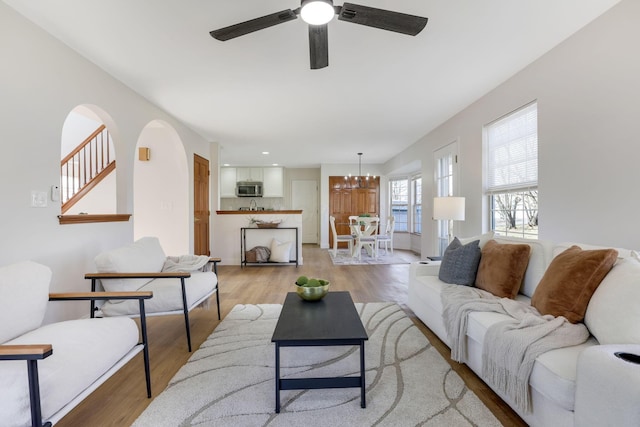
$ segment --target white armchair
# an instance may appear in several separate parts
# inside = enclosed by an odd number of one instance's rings
[[[0,422],[4,427],[49,426],[56,423],[73,408],[142,350],[147,384],[147,396],[151,398],[151,388],[144,305],[144,301],[152,297],[151,292],[137,292],[48,294],[52,273],[49,267],[30,261],[0,267],[0,387]],[[141,343],[138,327],[134,321],[128,318],[96,319],[78,319],[42,325],[48,301],[77,300],[101,300],[110,298],[131,299],[138,305],[141,314]]]
[[[95,259],[97,272],[85,274],[85,278],[91,280],[91,292],[97,291],[99,282],[106,291],[152,291],[154,296],[146,306],[146,316],[152,316],[182,314],[184,317],[189,353],[192,349],[190,331],[189,312],[204,303],[215,293],[219,320],[220,319],[219,284],[217,274],[217,264],[220,258],[186,256],[180,257],[166,257],[157,237],[144,237],[127,246],[101,253]],[[98,309],[92,305],[90,315],[100,317],[126,316],[131,317],[139,317],[139,310],[136,304],[130,301],[107,301]],[[212,263],[214,271],[201,271]],[[180,258],[186,258],[185,262],[180,262]]]

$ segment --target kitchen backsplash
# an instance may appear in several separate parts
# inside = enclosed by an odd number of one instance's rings
[[[255,200],[257,207],[263,207],[268,210],[275,210],[288,209],[288,207],[284,205],[284,198],[277,198],[259,197],[254,199],[250,198],[220,198],[220,210],[238,210],[241,208],[247,208],[250,206],[251,200]]]

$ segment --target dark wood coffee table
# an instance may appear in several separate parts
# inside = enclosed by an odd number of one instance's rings
[[[366,408],[365,385],[365,350],[364,343],[368,336],[348,292],[330,292],[320,301],[309,302],[302,300],[295,292],[289,292],[286,297],[284,304],[272,337],[272,341],[275,345],[276,413],[280,413],[280,390],[335,388],[344,388],[359,387],[361,391],[361,407]],[[301,378],[285,379],[280,379],[280,347],[309,346],[344,346],[360,345],[360,376],[356,377]]]

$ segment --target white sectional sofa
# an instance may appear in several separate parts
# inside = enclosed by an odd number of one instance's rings
[[[551,427],[566,426],[640,426],[640,364],[629,362],[617,357],[615,353],[640,354],[640,260],[637,253],[628,249],[618,249],[618,260],[602,281],[589,301],[584,320],[591,335],[583,344],[552,350],[536,358],[529,380],[532,408],[530,412],[519,409],[512,398],[500,392],[483,376],[483,341],[489,327],[508,318],[506,314],[491,312],[471,312],[467,317],[465,363],[494,390],[531,426]],[[445,287],[454,285],[443,283],[438,277],[440,262],[427,261],[412,263],[410,270],[408,305],[420,320],[451,348],[451,341],[443,320],[443,304],[441,296]],[[536,288],[554,257],[574,244],[563,243],[559,244],[542,240],[527,240],[489,235],[477,236],[481,246],[492,238],[499,244],[528,244],[531,249],[524,280],[515,299],[529,306]],[[583,249],[599,249],[593,246],[575,244]]]
[[[145,371],[147,375],[147,395],[151,398],[148,352],[146,348],[146,335],[143,331],[140,343],[138,326],[130,318],[92,319],[80,319],[42,325],[48,300],[100,300],[112,297],[123,299],[131,298],[143,301],[152,297],[150,292],[93,293],[49,294],[49,283],[53,273],[48,267],[31,261],[26,261],[0,267],[0,424],[4,427],[49,426],[56,423],[80,402],[137,354],[144,350]]]

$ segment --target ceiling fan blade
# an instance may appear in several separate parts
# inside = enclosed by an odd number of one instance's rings
[[[310,63],[311,69],[320,69],[328,66],[328,35],[327,24],[322,25],[309,25],[309,35],[310,57]]]
[[[337,18],[341,20],[368,26],[415,36],[426,26],[428,19],[423,17],[396,12],[375,8],[348,3],[344,3]]]
[[[224,41],[279,24],[296,19],[297,15],[293,10],[288,9],[282,11],[247,21],[219,29],[211,31],[210,35],[217,40]]]

